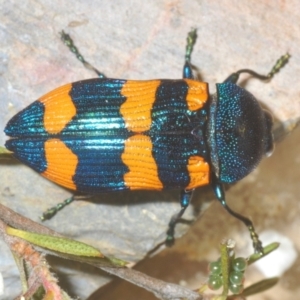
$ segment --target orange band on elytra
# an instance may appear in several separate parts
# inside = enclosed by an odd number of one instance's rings
[[[76,190],[76,186],[73,181],[73,176],[75,175],[76,169],[78,163],[78,159],[76,155],[64,144],[64,142],[59,139],[50,139],[45,142],[44,148],[45,146],[45,153],[47,164],[47,168],[41,175],[69,189]]]
[[[203,107],[203,106],[207,101],[209,97],[208,87],[207,83],[189,79],[185,79],[185,81],[188,85],[188,92],[186,98],[187,103],[188,107],[189,110],[194,111],[198,110]]]
[[[127,129],[134,132],[139,133],[149,130],[152,124],[151,111],[156,95],[156,91],[161,81],[159,80],[150,80],[148,81],[129,81],[125,82],[121,90],[121,94],[126,97],[126,101],[122,104],[120,108],[120,112],[124,119]]]
[[[196,188],[197,187],[209,184],[209,176],[210,170],[209,165],[202,157],[198,156],[191,156],[189,159],[187,168],[189,173],[190,178],[190,182],[188,186],[186,188],[187,190]]]
[[[129,138],[125,142],[125,147],[124,152],[122,155],[122,159],[124,163],[129,168],[129,172],[124,175],[124,182],[130,189],[135,190],[141,189],[160,190],[164,187],[158,176],[158,171],[157,166],[154,159],[152,155],[152,143],[150,137],[141,134],[137,134]]]
[[[76,114],[76,108],[69,94],[70,90],[71,90],[72,86],[71,84],[67,84],[52,91],[41,97],[39,101],[43,103],[45,108],[44,117],[44,126],[46,131],[50,134],[57,134],[62,131],[65,127],[72,119]]]

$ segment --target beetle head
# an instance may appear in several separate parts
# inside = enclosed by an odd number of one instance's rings
[[[273,147],[272,124],[272,118],[270,114],[262,109],[253,95],[237,85],[232,83],[227,82],[225,83],[217,84],[217,93],[212,97],[211,101],[208,128],[208,143],[214,172],[221,182],[228,183],[232,183],[241,179],[250,173],[258,164],[264,155],[271,154]]]

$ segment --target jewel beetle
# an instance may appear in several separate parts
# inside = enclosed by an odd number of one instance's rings
[[[188,206],[195,188],[206,185],[211,185],[217,199],[229,213],[243,222],[248,227],[256,252],[262,252],[262,246],[250,220],[230,209],[225,200],[224,184],[229,184],[239,181],[251,172],[264,156],[273,150],[272,119],[270,114],[261,108],[254,96],[236,84],[240,74],[246,73],[261,80],[268,80],[288,62],[289,55],[282,56],[276,63],[269,74],[265,76],[248,69],[243,69],[233,73],[224,82],[216,84],[216,95],[209,96],[208,84],[195,79],[192,70],[191,55],[196,39],[196,30],[192,30],[188,35],[183,73],[183,79],[174,80],[164,79],[139,81],[108,78],[88,63],[79,52],[68,34],[62,32],[63,41],[84,65],[98,74],[97,78],[80,81],[61,86],[41,97],[13,117],[5,127],[5,133],[11,138],[6,141],[6,148],[11,151],[15,157],[48,179],[71,190],[89,195],[126,190],[161,190],[171,188],[181,188],[180,200],[181,210],[171,218],[167,235],[167,241],[173,242],[175,225]],[[44,217],[52,216],[59,209],[73,200],[73,196],[57,208],[49,210]]]

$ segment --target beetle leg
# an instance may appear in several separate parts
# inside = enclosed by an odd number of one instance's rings
[[[183,78],[194,79],[191,63],[190,64],[192,49],[193,51],[193,47],[196,41],[197,36],[196,29],[192,29],[188,34],[187,41],[185,56],[185,63],[183,69]]]
[[[99,78],[106,78],[106,77],[103,73],[99,71],[84,59],[84,58],[81,54],[78,49],[75,45],[72,39],[69,34],[68,34],[63,31],[61,33],[61,39],[64,43],[70,50],[71,52],[75,54],[76,58],[83,63],[83,64],[86,68],[95,72]]]
[[[259,239],[259,237],[255,230],[254,226],[251,220],[237,213],[230,208],[227,204],[225,198],[225,194],[223,185],[221,184],[214,174],[212,176],[212,186],[214,191],[217,198],[217,199],[226,210],[226,211],[234,217],[243,222],[247,227],[249,231],[253,244],[256,253],[258,253],[263,254],[263,250],[262,243]]]
[[[277,73],[286,65],[290,57],[291,56],[287,53],[279,58],[274,65],[271,70],[267,75],[258,74],[258,73],[252,70],[248,69],[243,69],[236,71],[238,72],[233,73],[228,77],[223,81],[226,82],[237,83],[240,74],[245,73],[250,74],[251,76],[260,80],[266,81],[271,79]]]
[[[183,68],[183,78],[192,79],[194,79],[190,62],[188,62],[186,61]]]
[[[181,218],[189,204],[193,194],[193,190],[188,191],[184,190],[182,190],[180,197],[181,197],[180,201],[181,207],[180,211],[172,216],[172,217],[169,223],[169,228],[167,232],[167,236],[166,243],[169,247],[170,246],[174,243],[174,235],[175,227],[179,219]]]
[[[72,195],[72,196],[68,198],[62,202],[57,204],[57,205],[50,208],[46,210],[40,218],[43,221],[51,219],[56,213],[71,203],[76,200],[85,200],[91,197],[90,195]]]

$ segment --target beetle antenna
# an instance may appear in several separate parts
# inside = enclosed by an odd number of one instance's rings
[[[255,78],[265,81],[271,80],[275,74],[279,72],[288,62],[289,58],[291,57],[289,53],[286,53],[286,54],[280,57],[267,75],[263,75],[249,69],[242,69],[230,75],[224,82],[228,82],[235,83],[238,81],[239,77],[240,74],[245,73],[249,74]]]
[[[84,59],[84,58],[75,45],[72,39],[69,34],[68,34],[63,31],[59,34],[61,34],[61,39],[63,42],[76,57],[79,61],[81,61],[86,68],[93,71],[101,78],[106,78],[106,76],[102,73],[99,71]]]
[[[196,42],[197,36],[197,32],[196,28],[192,28],[192,29],[188,34],[187,38],[187,42],[185,54],[185,61],[190,62],[191,58],[191,53],[192,55],[193,48]]]

